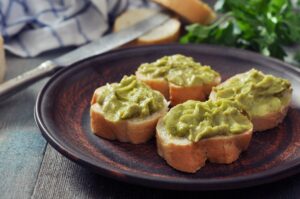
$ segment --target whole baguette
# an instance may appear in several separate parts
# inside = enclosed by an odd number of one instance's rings
[[[281,123],[285,117],[287,113],[288,109],[290,105],[291,99],[289,102],[281,107],[279,111],[275,112],[271,112],[265,115],[261,116],[253,116],[251,117],[251,121],[253,125],[253,132],[259,132],[274,128],[275,127]],[[213,90],[208,98],[212,100],[217,100],[216,98],[216,94]],[[290,95],[292,94],[292,90],[291,89],[286,92],[286,95]],[[221,85],[224,83],[220,84]]]
[[[167,113],[168,109],[168,104],[166,100],[164,102],[165,106],[159,111],[148,116],[144,118],[135,118],[126,120],[122,120],[115,122],[106,119],[101,107],[96,101],[96,100],[101,94],[104,87],[99,87],[94,93],[93,97],[91,101],[90,116],[91,120],[90,122],[92,131],[97,135],[104,138],[111,140],[118,140],[122,142],[129,142],[135,144],[143,143],[149,140],[155,133],[155,127],[159,119]]]
[[[201,85],[186,87],[178,86],[169,82],[163,78],[151,79],[142,74],[137,71],[136,74],[137,78],[145,83],[153,89],[158,91],[162,93],[165,97],[165,98],[170,100],[172,106],[182,103],[188,100],[196,100],[203,101],[207,98],[213,87],[219,84],[222,78],[218,77],[215,80],[209,84],[205,84]]]
[[[252,136],[252,129],[243,133],[237,135],[223,136],[214,136],[216,137],[202,139],[197,142],[192,142],[186,138],[179,138],[172,136],[167,133],[163,124],[163,120],[160,119],[156,128],[156,138],[158,154],[165,159],[168,164],[177,170],[190,173],[194,173],[204,166],[207,160],[214,163],[229,164],[233,162],[239,158],[241,152],[247,149],[251,140]]]

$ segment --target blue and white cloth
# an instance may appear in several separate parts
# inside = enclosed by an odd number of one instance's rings
[[[130,7],[155,7],[155,5],[145,0],[0,0],[0,34],[4,37],[5,43],[5,49],[13,53],[22,57],[33,57],[38,55],[43,52],[54,49],[70,46],[76,46],[84,44],[97,39],[110,30],[111,25],[115,17]]]

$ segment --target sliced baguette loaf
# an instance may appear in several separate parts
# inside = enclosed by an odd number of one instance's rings
[[[176,169],[181,171],[190,173],[194,173],[198,170],[205,165],[206,160],[215,163],[229,164],[237,160],[241,152],[247,149],[248,146],[252,137],[252,131],[250,130],[244,133],[238,135],[226,136],[219,136],[211,138],[203,139],[196,143],[194,143],[186,139],[182,139],[174,138],[170,137],[166,132],[162,124],[162,121],[160,120],[157,127],[156,139],[157,143],[158,154],[166,160],[169,165]]]
[[[253,132],[259,132],[274,128],[282,122],[286,115],[289,107],[290,101],[289,103],[281,107],[279,111],[275,112],[271,112],[263,116],[252,116],[251,121],[253,125]],[[217,100],[216,97],[216,95],[214,91],[212,91],[209,97],[209,99],[213,100]],[[291,95],[291,91],[288,93],[286,94]]]
[[[190,22],[193,23],[208,24],[212,22],[216,17],[216,15],[212,9],[205,3],[200,0],[152,0],[155,2],[173,11]]]
[[[213,163],[228,164],[233,162],[238,159],[242,151],[245,151],[248,147],[252,137],[252,128],[243,132],[238,134],[226,135],[217,135],[212,137],[206,138],[201,139],[196,142],[192,142],[186,137],[182,137],[174,136],[167,132],[163,119],[165,119],[161,118],[158,123],[156,130],[156,138],[158,154],[165,159],[168,164],[177,170],[190,173],[194,173],[204,166],[207,160]]]
[[[101,106],[97,103],[97,99],[101,96],[105,87],[103,86],[97,89],[96,89],[94,93],[91,101],[90,116],[91,120],[90,121],[92,132],[101,137],[111,140],[118,140],[122,142],[129,142],[135,144],[143,143],[147,141],[154,136],[155,132],[155,128],[159,118],[163,116],[167,113],[168,109],[168,103],[164,98],[164,107],[160,110],[146,117],[142,118],[135,118],[123,120],[116,121],[112,121],[106,118]]]
[[[204,101],[209,95],[212,88],[213,87],[217,85],[221,82],[221,78],[217,77],[214,81],[209,84],[198,85],[196,86],[184,87],[173,84],[162,78],[153,79],[149,78],[137,71],[136,74],[137,78],[145,83],[151,87],[151,88],[160,92],[165,96],[165,98],[170,100],[172,106],[182,103],[188,100],[195,100]]]
[[[170,100],[172,106],[182,103],[188,100],[195,100],[204,101],[209,95],[211,91],[212,87],[218,85],[221,81],[220,75],[209,67],[205,66],[205,67],[194,61],[191,57],[187,57],[179,54],[176,55],[166,56],[151,63],[146,63],[141,65],[136,72],[136,77],[145,83],[153,89],[161,92],[165,97],[165,98]],[[172,78],[179,78],[184,81],[189,78],[195,78],[198,74],[203,81],[204,77],[203,74],[209,74],[214,76],[209,81],[205,82],[198,83],[192,84],[186,84],[178,85],[173,81],[169,79],[169,75],[173,73]],[[162,70],[163,75],[158,77],[151,77],[151,72],[149,76],[145,71],[150,70],[155,72],[156,69],[160,70],[162,66]],[[199,69],[206,71],[201,71],[201,75],[199,75]],[[157,69],[150,68],[153,66]],[[180,74],[177,74],[179,70]],[[191,75],[186,75],[191,73]],[[203,67],[203,69],[199,68]],[[170,67],[166,68],[163,67]]]
[[[256,132],[264,131],[275,127],[282,122],[286,115],[289,107],[290,105],[292,93],[292,89],[290,86],[284,93],[283,98],[287,99],[285,103],[283,103],[281,107],[277,110],[275,111],[271,111],[263,115],[255,115],[250,112],[248,113],[251,117],[251,121],[253,124],[253,131]],[[224,85],[233,78],[245,78],[240,75],[244,75],[242,74],[237,74],[219,85],[219,86],[223,86]],[[209,99],[214,100],[218,100],[216,92],[216,90],[218,87],[212,91],[209,97]],[[244,109],[247,111],[247,108]],[[248,71],[249,72],[253,70]],[[238,93],[235,94],[238,95]]]
[[[144,35],[136,39],[132,44],[139,45],[162,44],[169,43],[177,41],[179,36],[180,30],[180,25],[181,25],[179,20],[175,18],[172,18],[167,21],[161,25],[155,28]],[[129,10],[124,13],[117,18],[114,25],[113,30],[116,32],[129,27],[155,14],[158,11],[151,9],[145,9],[140,8],[142,9],[135,9]]]

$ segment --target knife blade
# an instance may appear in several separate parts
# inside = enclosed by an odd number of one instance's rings
[[[19,91],[25,88],[39,80],[45,77],[52,75],[56,72],[62,68],[67,67],[79,61],[81,61],[90,57],[95,56],[113,49],[134,40],[135,39],[161,24],[170,18],[170,16],[162,12],[158,12],[146,19],[128,28],[115,33],[112,33],[100,38],[97,40],[76,49],[59,57],[52,60],[48,60],[42,63],[38,66],[33,69],[7,81],[0,85],[0,102],[5,99],[13,95]]]

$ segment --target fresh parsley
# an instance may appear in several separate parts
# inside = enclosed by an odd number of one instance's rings
[[[295,11],[292,2],[288,0],[218,0],[214,8],[220,13],[221,17],[209,26],[205,26],[198,24],[193,24],[186,27],[187,32],[188,33],[181,38],[180,42],[184,44],[189,43],[204,43],[215,44],[246,49],[259,52],[267,56],[270,56],[282,59],[287,55],[282,46],[288,45],[292,45],[300,41],[300,13]]]

